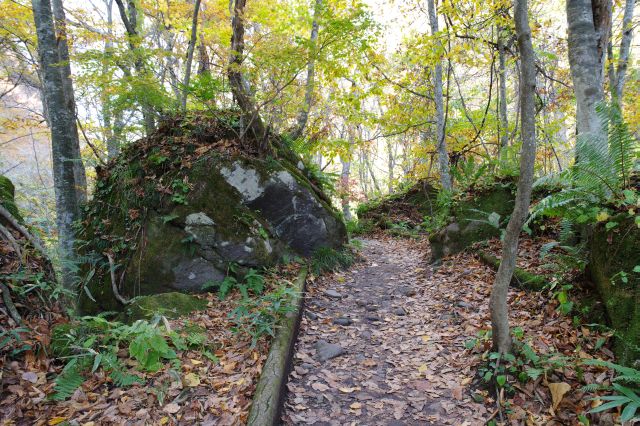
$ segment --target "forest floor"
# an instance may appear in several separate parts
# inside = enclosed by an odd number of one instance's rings
[[[496,401],[481,383],[477,373],[482,353],[488,354],[491,342],[486,338],[473,348],[466,348],[465,343],[490,328],[488,302],[495,271],[481,263],[470,250],[446,259],[436,271],[428,265],[429,251],[428,241],[381,237],[363,239],[362,261],[347,271],[323,276],[308,284],[305,314],[302,321],[283,417],[284,424],[349,425],[481,425],[492,419],[513,424],[577,424],[577,414],[588,411],[592,402],[580,390],[581,384],[607,381],[607,373],[586,367],[580,380],[568,360],[598,352],[597,357],[607,359],[612,355],[598,340],[604,338],[598,332],[573,325],[571,317],[558,313],[556,304],[547,295],[511,288],[509,295],[512,325],[522,327],[526,339],[536,352],[561,359],[562,368],[548,368],[543,375],[526,383],[514,383],[512,395],[501,394],[502,409],[498,410]],[[518,262],[534,272],[541,267],[538,254],[543,241],[525,239],[521,246]],[[497,240],[490,243],[488,251],[498,255],[500,244]]]

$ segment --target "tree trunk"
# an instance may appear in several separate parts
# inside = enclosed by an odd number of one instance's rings
[[[198,67],[197,74],[200,75],[204,73],[210,73],[210,59],[204,41],[204,37],[202,33],[200,35],[200,41],[198,47]]]
[[[126,10],[122,0],[115,0],[118,7],[119,13],[127,34],[129,43],[129,48],[132,52],[135,58],[134,63],[134,67],[137,74],[142,77],[147,73],[139,51],[139,40],[140,36],[138,32],[138,22],[137,15],[138,13],[135,0],[128,0]],[[155,120],[153,107],[145,102],[140,105],[146,135],[151,134],[155,128]]]
[[[315,61],[317,42],[319,30],[319,24],[318,20],[322,6],[322,0],[316,0],[315,3],[313,19],[312,24],[312,28],[309,41],[310,47],[310,53],[307,68],[307,72],[304,103],[302,108],[298,115],[295,129],[291,132],[291,136],[294,140],[301,137],[306,126],[313,100],[313,96],[315,75]]]
[[[506,47],[504,41],[504,37],[502,33],[504,29],[498,27],[498,45],[499,67],[498,77],[499,81],[499,121],[501,133],[500,136],[500,151],[504,150],[508,145],[509,138],[508,129],[507,102],[506,75]]]
[[[57,216],[58,237],[61,263],[63,267],[62,282],[69,289],[74,283],[75,277],[68,263],[73,260],[74,244],[75,239],[73,227],[73,223],[77,219],[79,211],[73,160],[75,154],[74,145],[77,140],[77,130],[75,118],[75,112],[67,102],[65,96],[64,83],[59,65],[59,55],[56,43],[56,36],[50,0],[32,0],[32,5],[43,84],[44,97],[50,121],[52,148],[52,157]]]
[[[63,6],[62,0],[52,0],[52,8],[55,24],[59,60],[60,64],[58,66],[63,82],[64,99],[68,109],[74,112],[75,117],[77,113],[71,74],[70,57],[67,39],[66,18]],[[73,135],[69,135],[74,139],[73,148],[74,153],[73,159],[75,182],[78,201],[81,203],[86,202],[87,196],[87,183],[85,167],[82,160],[78,133],[76,131]]]
[[[190,82],[192,62],[197,38],[197,31],[198,17],[201,1],[202,0],[195,0],[194,10],[191,31],[191,35],[188,47],[185,67],[185,71],[183,83],[181,105],[183,110],[186,110],[187,99],[188,95],[188,87]]]
[[[605,135],[595,109],[597,104],[603,100],[603,57],[599,51],[601,44],[601,37],[605,35],[603,31],[598,29],[594,20],[594,13],[591,0],[567,0],[566,5],[568,28],[568,51],[569,61],[577,105],[576,129],[578,134],[590,134],[595,137],[604,139]],[[594,0],[594,5],[600,0]]]
[[[449,160],[447,148],[445,140],[445,123],[443,93],[442,72],[442,61],[438,60],[433,71],[434,97],[436,112],[436,140],[441,184],[444,189],[448,191],[452,190],[452,184],[449,166]],[[428,6],[429,18],[432,36],[437,37],[438,29],[438,19],[435,7],[434,0],[427,0]],[[441,49],[440,43],[437,41],[437,50]]]
[[[490,302],[490,309],[492,325],[492,335],[494,350],[504,354],[510,352],[512,343],[509,329],[507,297],[509,284],[514,272],[517,254],[519,236],[529,208],[533,181],[536,150],[535,117],[535,60],[528,20],[527,0],[515,0],[514,13],[515,24],[521,60],[521,81],[520,85],[521,127],[522,143],[520,165],[520,173],[514,209],[507,227],[503,245],[502,258],[491,293]]]
[[[349,148],[345,157],[340,158],[342,167],[340,179],[341,193],[341,205],[345,222],[352,219],[349,202],[350,186],[350,174],[354,140],[353,142],[353,135],[349,129]]]
[[[621,104],[625,81],[629,60],[631,44],[633,37],[633,17],[635,2],[635,0],[626,0],[623,21],[622,33],[617,68],[615,73],[614,86],[610,89],[614,98],[614,102]]]
[[[387,163],[388,169],[388,190],[389,194],[393,193],[394,183],[394,178],[395,180],[394,173],[395,163],[394,148],[394,144],[391,140],[387,143],[388,157]]]
[[[244,59],[244,17],[246,0],[233,0],[233,5],[231,51],[228,72],[229,81],[233,95],[243,114],[243,124],[246,128],[241,135],[243,139],[247,131],[251,131],[254,139],[261,151],[265,152],[269,150],[266,129],[257,109],[252,96],[248,89],[242,73],[242,63]]]

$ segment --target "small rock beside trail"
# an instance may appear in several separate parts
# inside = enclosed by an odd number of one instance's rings
[[[333,344],[328,342],[324,340],[319,340],[316,344],[316,351],[318,360],[322,362],[338,357],[346,352],[344,348],[338,344]]]

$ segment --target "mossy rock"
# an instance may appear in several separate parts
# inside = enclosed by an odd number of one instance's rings
[[[501,183],[470,196],[466,199],[459,202],[452,210],[452,218],[449,224],[429,237],[432,253],[432,263],[446,256],[462,251],[476,242],[483,241],[500,236],[500,229],[489,223],[488,218],[493,213],[499,214],[499,220],[502,225],[505,220],[513,211],[515,196],[515,187],[510,183]]]
[[[18,221],[22,223],[23,219],[15,202],[15,187],[9,178],[8,178],[0,174],[0,204],[12,214]]]
[[[593,281],[601,297],[611,326],[615,331],[614,351],[619,363],[630,366],[637,365],[640,360],[640,274],[632,272],[635,267],[640,264],[640,230],[634,222],[634,218],[625,213],[609,219],[610,222],[617,222],[618,226],[608,232],[602,223],[595,227],[589,242],[590,254],[588,270]],[[627,282],[622,281],[620,272],[626,273]]]
[[[91,260],[83,267],[85,291],[80,292],[79,311],[85,314],[95,314],[105,311],[122,311],[123,307],[112,294],[110,267],[104,252],[113,252],[117,283],[123,296],[129,298],[178,291],[188,293],[201,292],[204,285],[222,281],[233,264],[240,274],[250,268],[258,269],[276,264],[286,254],[308,256],[321,247],[340,248],[346,241],[346,229],[337,212],[305,174],[303,166],[295,165],[288,159],[293,154],[264,158],[242,153],[242,143],[233,140],[238,130],[229,128],[231,120],[201,119],[193,121],[185,117],[168,127],[162,125],[158,133],[129,146],[107,170],[99,170],[94,199],[85,208],[84,226],[79,239],[88,242],[81,247],[81,253]],[[239,145],[231,153],[213,148],[220,142]]]
[[[188,315],[193,312],[207,309],[207,300],[199,298],[195,296],[177,292],[170,292],[135,298],[127,307],[123,314],[127,323],[143,319],[149,320],[156,315],[162,315],[168,318],[174,319]]]

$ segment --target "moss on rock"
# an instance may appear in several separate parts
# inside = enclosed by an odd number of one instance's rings
[[[624,213],[609,219],[610,222],[617,222],[618,226],[608,232],[603,224],[596,225],[589,243],[590,247],[590,258],[588,268],[591,277],[604,303],[605,309],[611,326],[615,331],[614,351],[620,363],[627,365],[632,365],[640,360],[640,274],[632,272],[635,266],[640,265],[640,230],[634,222],[633,218]],[[621,273],[625,273],[627,282],[623,281]]]
[[[195,296],[177,292],[164,293],[145,296],[136,298],[129,304],[124,312],[125,320],[131,322],[142,319],[151,319],[155,315],[162,315],[172,319],[188,315],[193,312],[206,309],[208,301]]]
[[[23,222],[23,219],[15,202],[15,188],[13,184],[10,179],[0,174],[0,204],[12,214],[19,222]]]
[[[433,234],[429,238],[432,251],[432,261],[436,261],[445,256],[459,252],[476,242],[500,236],[500,229],[488,222],[489,215],[493,213],[499,214],[501,222],[512,213],[514,202],[514,187],[511,183],[501,184],[486,189],[480,193],[474,194],[456,204],[452,210],[452,221],[438,232]]]

